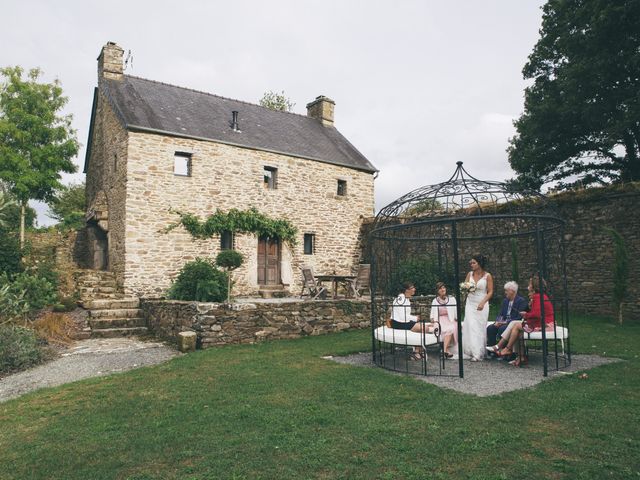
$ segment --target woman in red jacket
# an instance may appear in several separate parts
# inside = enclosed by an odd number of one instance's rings
[[[541,331],[541,326],[542,312],[540,304],[540,292],[539,277],[535,276],[530,279],[528,288],[531,300],[529,312],[521,312],[523,322],[511,322],[508,327],[504,332],[501,339],[496,346],[495,350],[502,357],[508,357],[512,355],[514,346],[521,336],[523,331],[527,333]],[[543,297],[546,331],[553,331],[554,327],[554,312],[552,303],[545,293]],[[527,365],[528,359],[522,355],[512,363],[516,366]]]

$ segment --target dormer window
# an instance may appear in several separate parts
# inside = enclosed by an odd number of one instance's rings
[[[345,180],[338,180],[337,183],[337,195],[340,196],[346,196],[347,194],[347,181]]]
[[[179,152],[174,153],[174,175],[179,176],[191,176],[191,154],[187,153]]]
[[[277,168],[265,166],[264,168],[263,185],[265,189],[269,190],[273,190],[277,189]]]

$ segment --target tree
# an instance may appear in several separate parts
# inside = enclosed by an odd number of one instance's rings
[[[71,159],[77,154],[79,146],[75,132],[71,127],[72,115],[63,116],[59,113],[67,101],[57,80],[50,84],[37,82],[42,72],[38,68],[30,70],[26,79],[22,77],[23,69],[17,66],[0,69],[5,80],[0,87],[0,178],[19,203],[21,208],[20,235],[20,247],[24,247],[25,218],[28,200],[35,199],[49,202],[53,199],[55,191],[61,189],[60,172],[72,173],[77,170]]]
[[[55,195],[49,205],[50,210],[48,216],[59,221],[60,228],[71,228],[78,229],[84,227],[84,219],[86,207],[85,190],[85,184],[83,183],[66,186],[62,187]]]
[[[536,188],[549,181],[558,181],[558,188],[640,180],[640,28],[640,0],[609,1],[605,0],[550,0],[544,5],[541,35],[523,70],[523,77],[535,81],[525,91],[524,113],[514,124],[518,133],[509,141],[509,162],[518,175],[517,182]]]
[[[617,231],[612,228],[603,228],[612,238],[615,250],[614,255],[615,261],[613,267],[613,300],[617,310],[619,323],[622,325],[623,321],[623,303],[626,298],[629,279],[629,255],[623,237]]]
[[[258,103],[262,106],[273,110],[290,112],[295,105],[291,100],[284,95],[284,91],[277,93],[272,91],[264,92],[263,96]]]
[[[232,288],[231,279],[231,272],[241,266],[244,260],[242,254],[235,250],[222,250],[217,256],[215,260],[216,265],[222,268],[226,271],[228,279],[227,299],[227,303],[230,304],[231,288]]]

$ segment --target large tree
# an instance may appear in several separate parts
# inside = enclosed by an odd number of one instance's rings
[[[273,110],[290,112],[295,105],[289,98],[285,96],[284,91],[280,93],[275,92],[271,91],[266,91],[258,103],[262,106]]]
[[[61,115],[61,111],[67,100],[58,81],[51,83],[42,83],[38,81],[41,74],[40,69],[33,69],[28,72],[27,78],[23,78],[23,69],[19,67],[0,68],[0,72],[5,78],[0,87],[0,178],[20,204],[21,210],[20,235],[20,246],[24,246],[25,213],[28,201],[33,199],[51,202],[56,191],[62,188],[60,172],[74,173],[77,169],[72,159],[77,153],[79,146],[75,132],[71,127],[72,115]]]
[[[58,221],[61,228],[74,228],[76,229],[84,227],[84,219],[86,207],[85,190],[85,183],[67,185],[55,193],[55,197],[50,203],[48,216]]]
[[[536,188],[549,181],[556,181],[560,187],[640,180],[640,0],[549,0],[544,6],[540,37],[523,70],[524,78],[534,81],[525,91],[524,113],[515,123],[517,134],[510,140],[509,161],[521,182]]]

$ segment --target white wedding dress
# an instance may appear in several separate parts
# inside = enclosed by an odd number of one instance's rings
[[[476,287],[475,291],[468,294],[465,306],[465,313],[462,332],[463,355],[477,361],[481,360],[485,357],[486,347],[486,330],[489,311],[489,302],[487,302],[482,310],[477,310],[478,305],[487,294],[487,279],[488,273],[486,273],[476,284],[471,273],[469,282],[475,283]]]

